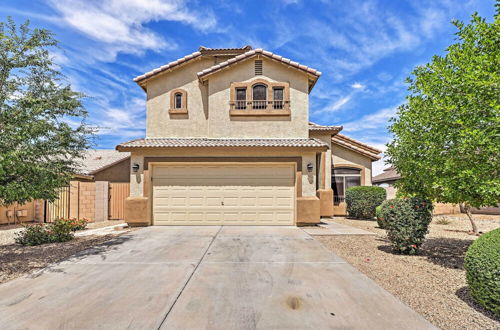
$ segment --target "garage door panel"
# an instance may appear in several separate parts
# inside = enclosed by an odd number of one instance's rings
[[[295,183],[293,166],[287,165],[183,165],[184,166],[153,166],[153,220],[155,225],[210,224],[230,224],[234,225],[245,224],[291,225],[294,221],[295,196],[294,187]]]

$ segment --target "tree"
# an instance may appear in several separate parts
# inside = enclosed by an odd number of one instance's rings
[[[77,165],[74,160],[89,146],[91,132],[83,119],[88,115],[82,104],[83,94],[72,91],[71,86],[64,81],[64,77],[57,69],[50,54],[50,49],[57,46],[57,42],[50,31],[42,29],[30,30],[28,21],[18,28],[12,19],[8,18],[7,23],[0,23],[0,204],[24,203],[36,199],[52,200],[56,198],[56,189],[67,184]]]
[[[478,232],[471,213],[471,207],[496,206],[500,200],[499,160],[500,148],[500,37],[499,5],[497,9],[493,23],[488,23],[475,12],[467,25],[459,21],[452,22],[457,27],[456,42],[447,48],[447,53],[443,56],[433,56],[431,63],[415,68],[411,77],[407,79],[409,93],[404,104],[399,107],[396,116],[390,120],[391,124],[389,128],[394,137],[387,150],[388,162],[393,165],[403,178],[396,185],[403,193],[422,197],[445,203],[463,203],[474,233]]]

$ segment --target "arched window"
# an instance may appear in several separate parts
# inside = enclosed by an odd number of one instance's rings
[[[252,87],[253,108],[254,109],[266,109],[267,105],[267,86],[263,84],[257,84]]]
[[[347,167],[335,167],[332,171],[332,188],[334,192],[334,204],[338,205],[340,203],[345,201],[345,192],[348,188],[361,185],[361,169],[357,168]]]
[[[170,96],[170,108],[169,112],[172,114],[176,114],[187,113],[187,93],[185,90],[181,89],[176,89],[171,91]]]
[[[182,108],[182,94],[180,93],[176,93],[175,96],[175,108],[178,109]]]

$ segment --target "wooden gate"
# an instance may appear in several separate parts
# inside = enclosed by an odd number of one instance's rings
[[[130,189],[130,183],[109,183],[109,194],[108,219],[124,219],[124,212],[125,198],[129,197]]]
[[[45,201],[45,215],[44,222],[52,222],[58,218],[69,218],[70,193],[69,187],[63,187],[58,189],[58,197],[53,202]]]

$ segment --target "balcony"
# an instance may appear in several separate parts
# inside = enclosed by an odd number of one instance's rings
[[[282,116],[286,116],[290,115],[290,101],[284,100],[236,100],[230,102],[230,115],[239,116],[256,116],[265,115]]]

